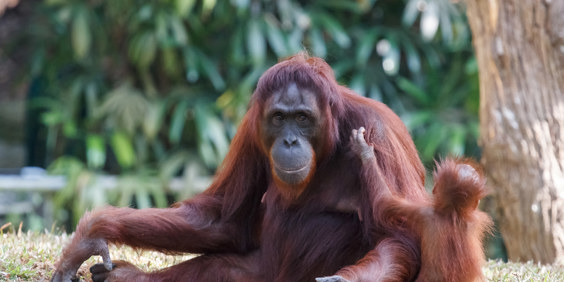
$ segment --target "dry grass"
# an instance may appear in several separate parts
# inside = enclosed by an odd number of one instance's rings
[[[60,256],[62,248],[65,244],[69,242],[69,236],[65,234],[60,235],[29,233],[11,233],[7,234],[0,234],[0,281],[49,281],[54,269],[54,265]],[[112,259],[118,259],[130,261],[146,271],[150,271],[167,267],[181,262],[193,257],[193,255],[175,256],[165,255],[161,253],[148,251],[140,252],[124,246],[125,247],[110,247],[110,254]],[[94,264],[101,262],[101,257],[92,257],[85,262],[77,273],[88,281],[89,280],[89,267]]]
[[[53,271],[53,267],[61,252],[62,246],[68,242],[69,236],[65,234],[61,235],[12,232],[3,235],[0,230],[0,281],[48,281]],[[498,261],[489,261],[484,271],[489,281],[564,281],[564,268],[553,266],[545,266],[532,263],[505,263]],[[111,258],[127,260],[148,271],[163,268],[180,262],[190,258],[190,255],[180,256],[169,256],[154,252],[139,252],[127,247],[110,247]],[[101,261],[100,257],[94,257],[85,262],[78,273],[88,280],[88,267]]]
[[[564,281],[564,268],[560,266],[541,265],[530,262],[526,263],[505,263],[501,261],[489,261],[484,269],[488,281],[509,281],[513,282],[528,281]]]

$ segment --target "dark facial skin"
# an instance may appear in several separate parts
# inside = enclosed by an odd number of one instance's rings
[[[262,127],[262,143],[269,153],[272,170],[276,178],[292,188],[303,185],[315,171],[315,161],[321,147],[321,135],[324,123],[315,93],[307,89],[302,89],[291,83],[287,88],[275,93],[266,103],[263,116]]]

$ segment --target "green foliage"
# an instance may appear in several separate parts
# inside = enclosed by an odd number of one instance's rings
[[[476,154],[477,77],[470,46],[468,29],[463,13],[448,0],[360,1],[235,0],[231,1],[201,0],[172,0],[154,1],[132,0],[107,1],[48,0],[37,7],[28,38],[35,48],[31,63],[31,75],[38,87],[32,95],[35,109],[42,109],[38,118],[46,130],[44,143],[46,166],[54,160],[53,170],[67,173],[73,182],[58,195],[58,207],[71,207],[77,215],[87,208],[106,203],[143,206],[168,204],[163,193],[170,194],[165,184],[171,177],[185,175],[187,171],[203,171],[210,175],[224,157],[239,121],[246,110],[250,95],[260,74],[279,59],[303,50],[324,58],[334,67],[338,80],[361,94],[387,103],[405,120],[426,163],[440,154]],[[82,185],[98,174],[121,174],[119,195],[106,194],[95,187]],[[158,184],[148,180],[150,176],[159,178]],[[131,178],[142,176],[137,182]]]
[[[477,68],[473,59],[465,60],[456,55],[444,71],[429,69],[426,73],[425,81],[419,85],[399,75],[396,81],[398,86],[408,97],[413,109],[403,115],[404,121],[413,134],[414,140],[419,146],[421,158],[428,162],[439,156],[443,156],[449,154],[457,156],[467,155],[474,156],[478,154],[476,141],[478,137],[478,109],[479,92],[477,88]],[[472,85],[467,81],[470,79],[476,85]]]

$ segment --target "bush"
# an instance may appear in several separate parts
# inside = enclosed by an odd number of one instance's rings
[[[117,1],[47,0],[38,5],[25,40],[34,47],[30,63],[32,120],[37,125],[32,132],[36,141],[32,146],[34,165],[51,166],[52,171],[69,174],[69,186],[56,197],[58,207],[72,210],[75,220],[85,210],[105,203],[144,206],[164,206],[176,198],[188,195],[191,191],[173,192],[165,188],[171,177],[183,176],[188,184],[196,177],[209,176],[222,160],[246,107],[258,77],[280,58],[304,50],[326,59],[334,68],[339,81],[361,94],[387,103],[403,118],[411,131],[425,163],[429,164],[438,154],[478,154],[476,143],[478,98],[477,71],[469,41],[469,31],[463,13],[448,0],[360,1],[338,1],[328,0],[306,1],[289,0],[281,1],[254,0],[216,1],[171,0],[159,1],[125,0]],[[91,175],[120,174],[120,189],[107,195],[91,184]],[[67,218],[61,208],[60,219]]]

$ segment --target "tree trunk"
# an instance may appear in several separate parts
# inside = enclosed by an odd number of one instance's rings
[[[564,263],[564,0],[466,0],[467,10],[480,73],[480,105],[482,159],[497,208],[497,220],[506,245],[509,259],[515,261],[534,260],[543,263]]]

